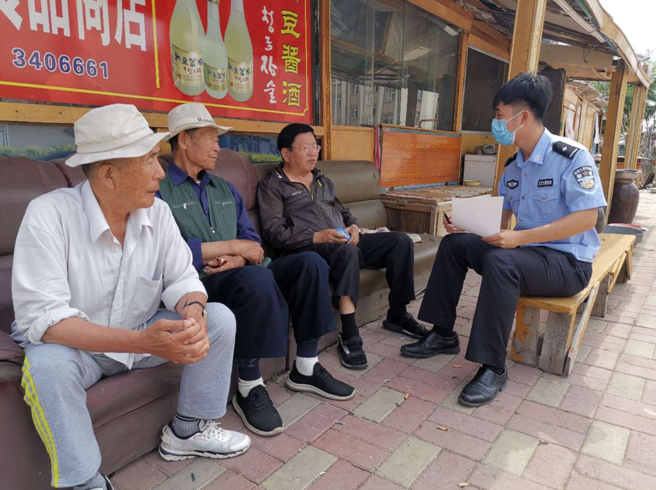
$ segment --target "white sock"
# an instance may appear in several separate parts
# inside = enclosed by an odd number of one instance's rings
[[[307,376],[312,376],[314,367],[318,362],[318,357],[305,358],[303,357],[297,357],[296,362],[296,367],[300,374]]]
[[[238,379],[238,389],[242,397],[246,398],[254,387],[259,386],[259,385],[264,386],[264,382],[261,376],[259,379],[251,381],[245,381],[241,379]]]

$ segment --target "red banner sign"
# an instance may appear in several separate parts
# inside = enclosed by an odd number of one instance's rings
[[[290,122],[311,123],[312,78],[310,0],[0,0],[0,97],[90,105],[101,105],[118,102],[135,104],[141,110],[166,111],[181,103],[193,101],[204,103],[214,116]]]

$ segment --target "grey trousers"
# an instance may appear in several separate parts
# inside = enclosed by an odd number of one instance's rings
[[[45,445],[51,459],[52,487],[71,487],[82,484],[94,477],[100,468],[101,456],[86,403],[86,390],[103,378],[127,371],[126,366],[103,355],[92,354],[57,344],[28,344],[25,348],[26,354],[23,370],[23,384],[26,402],[30,405],[35,426]],[[225,306],[218,303],[207,303],[208,316],[207,327],[211,348],[204,361],[184,367],[177,409],[181,415],[202,419],[216,419],[225,415],[231,374],[236,327],[235,315]],[[134,363],[132,369],[144,369],[159,366],[168,361],[151,355]],[[160,310],[148,321],[149,325],[160,319],[179,320],[180,316],[167,310]]]

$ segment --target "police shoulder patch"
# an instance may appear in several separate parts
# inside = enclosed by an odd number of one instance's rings
[[[552,144],[552,148],[555,152],[569,159],[573,159],[576,154],[581,150],[577,147],[562,141],[558,141]]]
[[[516,155],[514,155],[507,160],[505,164],[505,167],[509,166],[509,165],[515,161],[517,157],[517,153],[514,154]]]
[[[511,189],[515,189],[518,185],[519,183],[518,181],[513,179],[514,180],[511,180],[507,181],[507,187]]]
[[[575,179],[578,186],[585,190],[592,190],[596,187],[596,182],[594,173],[593,168],[589,165],[584,165],[579,167],[573,171],[573,175]]]

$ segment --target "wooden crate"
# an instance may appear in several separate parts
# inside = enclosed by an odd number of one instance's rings
[[[387,210],[388,227],[393,230],[401,230],[416,233],[425,233],[440,236],[445,236],[446,232],[443,221],[443,215],[451,212],[453,198],[459,198],[474,197],[482,195],[491,194],[493,188],[485,187],[451,186],[443,186],[401,191],[391,191],[381,194],[381,199]]]

